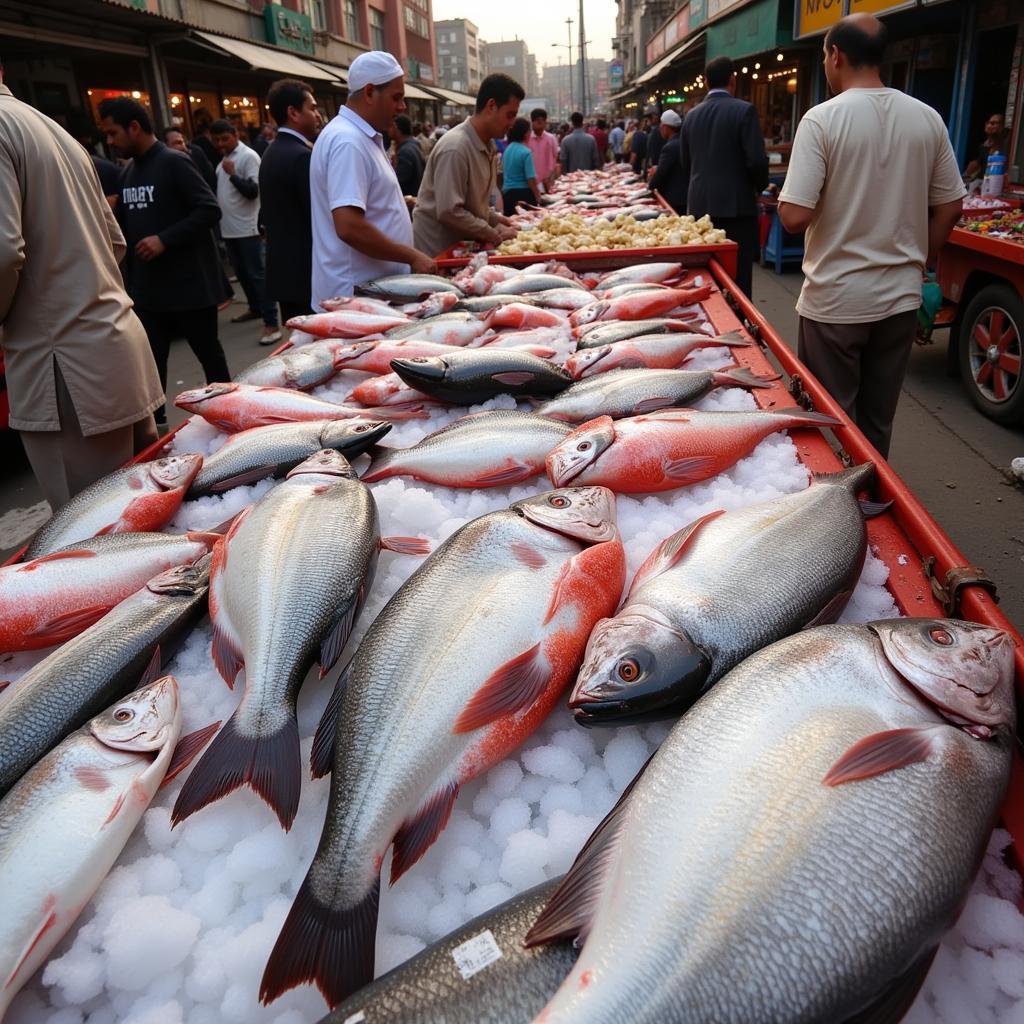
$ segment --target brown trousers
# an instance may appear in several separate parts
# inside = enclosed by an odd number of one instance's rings
[[[883,457],[888,457],[893,422],[906,369],[915,335],[917,312],[913,309],[875,322],[846,324],[817,322],[801,316],[799,320],[798,356],[861,430]]]
[[[135,423],[96,435],[83,436],[74,406],[59,368],[55,365],[57,402],[61,426],[60,431],[22,431],[20,435],[28,458],[43,495],[55,510],[67,503],[72,497],[102,477],[120,468],[136,454],[159,438],[152,413]]]

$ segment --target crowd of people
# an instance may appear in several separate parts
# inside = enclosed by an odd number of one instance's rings
[[[185,337],[210,383],[231,379],[218,331],[218,313],[233,297],[225,255],[247,302],[232,322],[260,321],[259,344],[279,342],[282,323],[379,275],[434,272],[439,255],[466,239],[492,247],[517,233],[509,217],[520,202],[541,205],[558,175],[626,161],[679,212],[710,217],[738,246],[737,286],[749,295],[758,245],[756,198],[768,182],[768,159],[755,107],[735,96],[736,70],[727,56],[711,60],[706,70],[707,96],[683,117],[674,109],[628,122],[589,121],[579,112],[551,131],[545,109],[519,113],[525,90],[506,74],[490,74],[480,85],[472,115],[443,125],[411,122],[406,113],[403,68],[391,54],[373,50],[352,61],[346,105],[325,125],[311,85],[290,78],[275,83],[266,97],[273,122],[246,143],[229,119],[203,119],[189,140],[177,126],[158,130],[143,104],[127,96],[100,103],[100,127],[121,168],[89,151],[51,120],[15,98],[0,80],[0,311],[13,425],[20,433],[44,494],[55,507],[153,441],[165,419],[168,350],[174,338]],[[853,15],[834,25],[824,39],[824,68],[835,97],[808,112],[797,132],[778,214],[788,230],[808,233],[800,302],[800,354],[884,455],[911,341],[923,270],[956,221],[964,191],[942,121],[931,108],[880,83],[885,27],[871,15]]]

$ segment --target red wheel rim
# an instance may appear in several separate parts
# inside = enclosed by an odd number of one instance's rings
[[[971,326],[968,343],[968,352],[971,374],[978,391],[986,400],[995,404],[1002,404],[1010,400],[1021,386],[1022,372],[1022,348],[1020,328],[1007,310],[999,306],[988,306],[980,312]]]

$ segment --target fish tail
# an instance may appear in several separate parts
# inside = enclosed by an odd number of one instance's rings
[[[365,471],[361,474],[360,479],[365,483],[376,481],[394,475],[389,471],[392,460],[390,454],[382,450],[379,454],[371,455],[371,462]]]
[[[794,426],[842,426],[842,421],[834,416],[812,410],[808,410],[798,407],[778,410],[779,414],[792,421]]]
[[[818,473],[814,474],[815,481],[822,482],[840,483],[848,488],[852,494],[856,494],[864,490],[869,490],[875,478],[875,467],[873,462],[869,461],[832,473]]]
[[[298,892],[267,963],[260,986],[260,1000],[267,1005],[289,989],[305,982],[314,982],[332,1008],[372,980],[374,972],[374,956],[380,885],[379,875],[366,896],[353,906],[338,908],[325,904],[314,894],[308,874]]]
[[[172,825],[177,825],[192,814],[244,785],[250,786],[276,813],[283,828],[289,830],[297,813],[300,790],[301,765],[297,722],[293,707],[287,719],[275,732],[246,734],[239,727],[236,711],[216,736],[184,784],[172,812]]]

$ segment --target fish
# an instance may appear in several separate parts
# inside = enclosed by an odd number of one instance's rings
[[[335,354],[335,369],[340,370],[357,370],[380,376],[391,372],[391,363],[393,359],[417,356],[441,356],[460,351],[461,347],[414,339],[391,340],[382,339],[378,341],[359,342],[338,349]]]
[[[558,701],[563,687],[574,671],[592,624],[617,603],[623,581],[624,555],[616,526],[614,497],[604,488],[579,488],[539,494],[469,522],[445,541],[397,591],[370,627],[342,675],[314,741],[313,769],[320,775],[333,765],[327,820],[317,853],[283,926],[264,973],[260,995],[265,1003],[303,981],[314,981],[332,1007],[372,979],[381,860],[392,844],[391,883],[418,861],[447,823],[459,787],[503,758],[540,725]],[[444,614],[438,614],[439,595],[444,594]]]
[[[421,418],[423,414],[421,410],[414,408],[408,410],[353,408],[326,401],[295,390],[242,384],[229,383],[211,385],[179,394],[175,400],[175,405],[200,416],[217,428],[230,434],[268,425],[306,421],[336,420],[359,417],[379,419]]]
[[[485,315],[485,322],[490,329],[503,328],[525,329],[540,327],[552,327],[557,328],[565,325],[566,317],[562,313],[528,304],[514,303],[497,307]]]
[[[432,343],[462,346],[470,344],[473,340],[491,332],[485,321],[468,312],[450,312],[398,327],[384,333],[384,337],[389,340],[415,340]]]
[[[140,684],[152,681],[206,613],[211,554],[189,565],[175,567],[157,575],[96,622],[43,659],[18,680],[0,707],[0,797],[7,793],[22,776],[71,733]]]
[[[655,289],[639,292],[631,292],[613,299],[600,300],[570,314],[569,321],[575,328],[595,321],[642,320],[662,315],[680,306],[688,306],[701,302],[710,297],[712,290],[710,284],[688,289]]]
[[[160,572],[181,565],[190,565],[212,549],[220,534],[195,532],[179,535],[155,533],[110,533],[78,542],[64,549],[27,562],[0,567],[0,652],[34,650],[61,644],[83,632]]]
[[[560,287],[535,293],[529,296],[533,304],[544,308],[573,310],[578,309],[590,304],[594,301],[591,293],[585,289],[570,287]]]
[[[515,331],[505,331],[482,336],[469,344],[467,348],[491,347],[502,348],[524,348],[544,358],[551,358],[556,352],[559,345],[575,346],[572,337],[566,323],[559,327],[539,327]]]
[[[409,310],[409,316],[416,318],[431,318],[453,310],[460,300],[460,296],[455,292],[444,292],[440,291],[432,294],[415,307]]]
[[[573,484],[602,485],[618,493],[638,494],[665,491],[711,478],[733,466],[771,433],[794,428],[839,426],[842,422],[828,415],[796,408],[770,411],[722,411],[672,410],[616,420],[604,415],[581,425],[549,452],[545,467],[554,487]]]
[[[571,383],[572,379],[566,370],[552,362],[534,355],[524,349],[486,347],[479,349],[467,349],[436,357],[417,357],[392,359],[391,367],[407,384],[439,400],[461,405],[477,404],[501,394],[538,396],[556,394]]]
[[[452,307],[454,311],[460,311],[472,314],[481,314],[501,306],[517,303],[530,304],[537,304],[535,295],[486,295],[478,296],[474,295],[461,299]],[[543,292],[537,294],[543,296]]]
[[[715,510],[690,523],[660,543],[638,571],[617,614],[596,626],[569,702],[580,724],[595,725],[647,717],[662,718],[680,714],[739,662],[757,650],[802,628],[834,622],[844,609],[860,576],[868,541],[863,519],[887,506],[859,505],[856,494],[873,479],[874,465],[866,463],[834,475],[821,475],[805,490],[731,512]]]
[[[341,296],[320,300],[320,306],[327,312],[335,312],[344,310],[367,313],[388,317],[399,315],[399,311],[387,301],[372,298],[365,296]]]
[[[679,368],[699,349],[711,347],[747,347],[754,345],[737,330],[713,337],[703,334],[668,334],[641,336],[616,343],[575,352],[566,362],[566,367],[576,380],[614,369],[668,369]]]
[[[601,278],[597,287],[602,290],[608,290],[624,284],[635,284],[658,283],[681,276],[684,272],[683,264],[676,262],[657,262],[655,263],[642,263],[612,271]]]
[[[360,478],[367,483],[398,476],[404,476],[443,486],[473,488],[504,486],[524,481],[543,472],[545,457],[572,429],[569,425],[531,413],[512,410],[495,410],[467,416],[427,436],[409,448],[378,447],[368,470]]]
[[[5,1013],[18,991],[42,966],[107,876],[160,786],[184,769],[208,736],[205,730],[181,740],[181,702],[175,678],[166,676],[115,703],[43,758],[0,803],[0,876],[4,881],[4,912],[0,921],[0,1018]]]
[[[525,274],[525,272],[495,284],[488,293],[494,295],[522,295],[554,289],[572,288],[586,292],[586,286],[573,279],[556,274],[544,273]]]
[[[409,387],[396,373],[392,372],[367,379],[354,387],[346,402],[372,406],[403,406],[415,404],[426,405],[434,404],[434,400],[428,395]]]
[[[358,338],[381,334],[389,329],[408,324],[409,318],[395,310],[387,314],[369,313],[343,307],[339,311],[302,315],[291,318],[286,323],[286,327],[323,338]]]
[[[372,581],[381,543],[376,505],[368,489],[359,482],[346,459],[334,450],[322,450],[300,464],[281,482],[240,515],[214,553],[210,587],[210,614],[213,625],[212,657],[229,688],[240,670],[245,668],[245,689],[239,706],[214,739],[184,785],[171,812],[174,824],[246,784],[272,808],[285,831],[290,829],[298,807],[301,769],[295,705],[298,692],[313,662],[319,661],[322,678],[341,655]],[[423,551],[423,541],[409,541],[408,550]]]
[[[694,320],[680,317],[673,317],[608,323],[599,321],[574,330],[577,337],[577,350],[599,347],[620,342],[634,337],[679,332],[693,333],[695,329]]]
[[[360,1020],[400,1024],[506,1024],[510,1021],[528,1021],[547,1003],[571,969],[578,953],[571,941],[563,941],[528,950],[521,943],[557,884],[558,879],[545,882],[481,915],[355,993],[321,1020],[320,1024],[342,1024]],[[494,960],[486,965],[460,969],[460,953],[483,942],[496,951]]]
[[[537,405],[536,411],[545,416],[580,423],[602,416],[609,416],[614,419],[645,414],[669,407],[685,407],[703,397],[716,387],[766,388],[774,378],[762,378],[745,369],[710,371],[620,369],[575,382],[554,398]]]
[[[364,282],[356,286],[356,291],[361,294],[392,301],[407,302],[426,299],[439,292],[450,292],[462,298],[463,292],[449,279],[437,275],[419,274],[403,274],[387,276]]]
[[[232,378],[234,382],[262,386],[286,388],[308,391],[326,382],[335,375],[332,350],[315,344],[290,350],[276,356],[270,356],[255,363]]]
[[[537,1021],[651,1024],[697,1024],[707,1021],[899,1021],[912,1002],[942,938],[965,904],[1009,781],[1014,725],[1012,640],[1000,630],[956,620],[907,618],[809,629],[758,652],[739,665],[678,722],[626,796],[599,826],[526,938],[527,945],[581,936],[580,958]]]
[[[251,428],[231,435],[217,451],[205,458],[202,469],[192,482],[186,495],[187,500],[225,492],[235,487],[257,482],[268,477],[280,478],[316,452],[329,448],[338,451],[350,461],[369,449],[392,429],[390,422],[367,419],[317,420],[273,424]]]
[[[203,455],[195,453],[168,456],[152,461],[133,464],[109,474],[87,487],[54,513],[39,529],[27,547],[23,557],[28,562],[97,535],[110,533],[158,531],[174,517],[188,488],[203,464]]]

